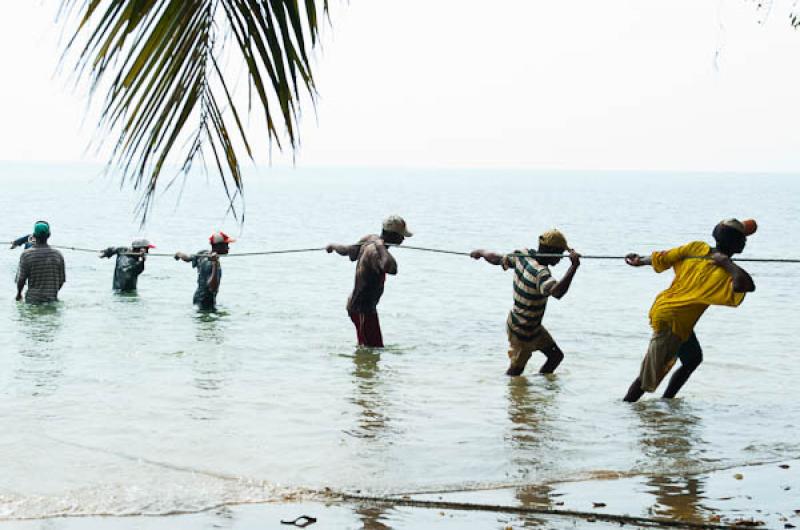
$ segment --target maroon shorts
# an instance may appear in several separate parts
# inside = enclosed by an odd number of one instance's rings
[[[356,313],[350,312],[349,315],[356,328],[357,334],[358,344],[363,346],[372,347],[383,347],[383,343],[379,320],[377,313]]]

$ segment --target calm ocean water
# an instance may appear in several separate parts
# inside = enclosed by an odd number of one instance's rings
[[[355,489],[372,493],[518,487],[520,502],[547,502],[549,483],[619,474],[646,477],[654,506],[674,479],[756,462],[800,458],[799,320],[800,265],[748,264],[758,288],[739,309],[711,308],[696,328],[706,359],[676,401],[651,398],[632,406],[619,401],[636,373],[650,334],[646,315],[654,297],[673,277],[608,261],[584,261],[566,298],[550,301],[544,322],[567,356],[554,378],[535,375],[542,357],[533,357],[526,377],[506,378],[505,318],[511,303],[511,273],[468,258],[396,249],[400,275],[388,279],[380,310],[386,346],[382,351],[358,350],[344,307],[355,269],[348,260],[325,252],[225,259],[218,315],[199,315],[190,304],[197,276],[188,264],[152,256],[139,282],[138,297],[112,294],[113,262],[66,250],[67,280],[58,307],[42,310],[15,304],[13,280],[20,251],[0,250],[0,342],[0,520],[47,517],[62,514],[164,514],[232,503],[279,500],[310,488]],[[147,226],[141,230],[133,213],[136,194],[86,167],[0,165],[4,240],[23,235],[39,217],[51,221],[54,244],[95,248],[127,244],[138,235],[148,236],[162,252],[201,250],[214,228],[239,235],[233,252],[325,246],[329,242],[347,243],[379,229],[381,219],[392,212],[404,215],[415,235],[408,244],[465,251],[480,247],[503,251],[534,245],[538,233],[556,225],[578,251],[588,254],[621,254],[662,249],[698,239],[709,241],[712,226],[723,217],[756,217],[761,229],[749,241],[744,257],[800,257],[799,183],[787,176],[365,170],[278,170],[249,178],[245,227],[226,217],[216,184],[191,181],[177,207],[175,193],[161,196]],[[567,268],[565,263],[552,268],[559,278]],[[693,499],[702,506],[702,486]]]

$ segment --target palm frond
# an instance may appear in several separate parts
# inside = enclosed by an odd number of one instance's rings
[[[303,94],[313,103],[316,95],[308,52],[318,43],[320,14],[327,13],[327,0],[127,0],[62,0],[60,14],[77,25],[67,49],[78,49],[77,72],[90,78],[93,93],[102,88],[105,93],[100,126],[104,136],[115,138],[109,166],[120,169],[124,180],[143,192],[139,210],[143,223],[151,208],[162,174],[174,164],[186,179],[195,163],[213,160],[235,217],[235,199],[243,195],[242,154],[253,160],[255,148],[241,117],[255,109],[265,128],[269,144],[296,149],[298,114]],[[250,97],[244,106],[230,88],[235,85],[221,65],[233,61],[245,64],[247,95],[255,94],[256,110]]]

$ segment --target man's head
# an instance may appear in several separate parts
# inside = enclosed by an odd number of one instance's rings
[[[48,222],[44,221],[37,221],[34,225],[33,232],[33,236],[36,241],[40,243],[46,243],[50,236],[50,226]]]
[[[716,248],[723,253],[731,256],[742,252],[746,244],[746,238],[757,230],[757,223],[752,219],[741,221],[734,218],[730,218],[719,222],[713,229],[712,234],[716,242]]]
[[[229,244],[237,241],[223,232],[219,231],[212,234],[209,238],[209,243],[210,241],[212,251],[218,254],[227,254],[229,251]]]
[[[387,243],[392,244],[401,244],[406,237],[410,237],[413,235],[407,228],[406,223],[402,217],[394,215],[388,217],[383,221],[381,238]]]
[[[538,252],[545,254],[557,254],[561,255],[568,247],[566,239],[563,233],[556,229],[552,229],[545,232],[539,236]],[[536,260],[545,265],[554,265],[560,262],[561,257],[541,257]]]
[[[154,244],[153,246],[147,239],[137,239],[132,242],[131,247],[134,252],[147,252],[151,249],[156,248]]]

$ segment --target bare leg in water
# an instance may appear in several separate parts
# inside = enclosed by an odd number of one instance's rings
[[[554,344],[540,351],[545,355],[546,360],[539,370],[539,374],[551,374],[557,368],[564,358],[564,354],[557,345]],[[507,370],[506,374],[510,376],[518,376],[522,374],[529,359],[531,354],[527,353],[519,356],[516,363],[512,363]]]
[[[681,365],[673,374],[663,395],[664,398],[674,398],[678,392],[687,381],[696,368],[701,364],[703,360],[702,349],[694,333],[681,345],[678,354]]]
[[[554,344],[546,349],[542,350],[542,352],[546,357],[546,361],[541,367],[539,373],[542,374],[549,374],[554,372],[564,358],[564,354],[556,344]]]
[[[641,387],[641,380],[638,376],[633,382],[629,388],[626,395],[623,399],[623,401],[628,402],[635,402],[639,400],[642,396],[644,392]]]
[[[669,399],[674,398],[678,392],[687,381],[696,368],[701,364],[703,360],[702,349],[694,333],[679,347],[678,355],[681,365],[673,374],[665,391],[663,397]],[[643,396],[644,392],[641,387],[641,379],[637,377],[630,387],[624,399],[627,402],[635,402]]]

